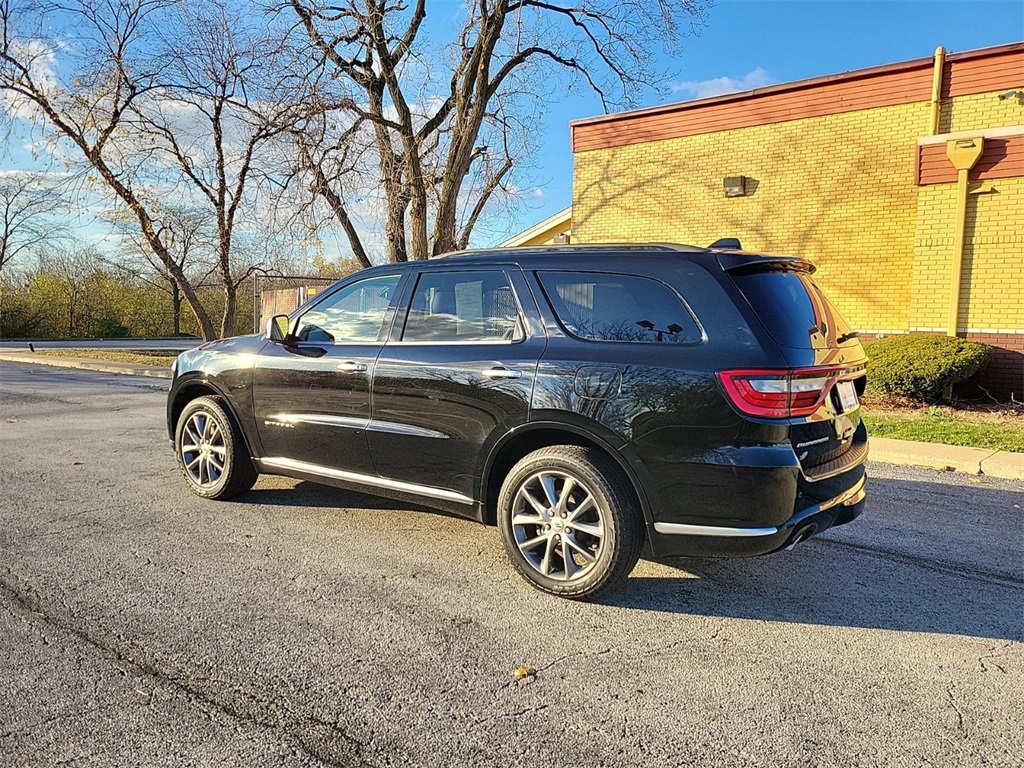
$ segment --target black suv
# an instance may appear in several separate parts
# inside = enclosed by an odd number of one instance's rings
[[[538,589],[568,597],[589,597],[628,575],[646,545],[647,556],[751,556],[774,552],[857,517],[864,507],[867,436],[857,400],[865,385],[865,354],[859,341],[810,277],[815,267],[796,257],[759,255],[730,249],[667,245],[566,246],[468,252],[422,262],[373,267],[343,279],[288,316],[272,317],[265,334],[208,343],[177,358],[166,417],[182,472],[195,494],[222,500],[250,490],[260,472],[321,482],[427,504],[496,526],[514,567]]]

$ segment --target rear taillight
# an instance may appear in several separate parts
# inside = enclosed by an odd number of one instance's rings
[[[814,413],[821,405],[843,369],[839,368],[811,368],[807,369],[766,369],[721,371],[717,374],[723,388],[733,405],[744,414],[765,418],[785,418],[805,416]]]

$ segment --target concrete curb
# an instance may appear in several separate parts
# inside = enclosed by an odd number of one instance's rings
[[[163,379],[171,379],[170,368],[145,366],[140,364],[109,362],[80,358],[37,355],[33,353],[22,353],[0,352],[0,361],[46,365],[57,367],[86,370],[125,375],[132,375]]]
[[[956,471],[975,475],[979,474],[1004,479],[1024,481],[1024,454],[956,446],[872,437],[870,443],[870,459],[877,462],[930,468],[942,471]],[[16,353],[1,351],[0,361],[21,362],[110,373],[143,376],[168,380],[172,376],[167,368],[156,368],[135,364],[96,361],[78,358],[42,356],[31,353]]]
[[[1024,454],[941,444],[899,440],[877,437],[870,437],[870,459],[877,462],[930,468],[942,471],[954,471],[977,475],[982,474],[997,478],[1024,481]]]

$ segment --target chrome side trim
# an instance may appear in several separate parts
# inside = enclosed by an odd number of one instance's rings
[[[745,528],[723,527],[663,522],[655,522],[654,527],[657,532],[666,534],[731,537],[748,537],[769,536],[777,533],[779,529],[774,527],[754,528]]]
[[[418,426],[393,422],[371,419],[366,428],[370,431],[384,432],[421,437],[443,439],[447,439],[451,436],[442,432]]]
[[[290,425],[301,424],[309,424],[327,426],[347,427],[353,429],[364,429],[369,423],[368,419],[335,416],[327,414],[292,414],[283,413],[268,415],[267,420]]]
[[[449,435],[442,432],[417,426],[373,419],[335,416],[327,414],[270,414],[264,422],[269,426],[292,426],[296,424],[309,424],[325,426],[332,426],[391,433],[430,438],[448,439]]]
[[[376,487],[464,504],[474,504],[473,500],[468,496],[449,490],[400,481],[387,478],[346,471],[281,457],[264,457],[258,461],[263,466],[312,474],[369,486]]]

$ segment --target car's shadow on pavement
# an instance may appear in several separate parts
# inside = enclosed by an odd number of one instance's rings
[[[236,503],[255,505],[282,506],[335,509],[339,510],[347,508],[418,512],[465,520],[459,516],[408,501],[382,497],[306,481],[298,481],[296,485],[278,488],[259,486],[232,501]]]
[[[627,609],[808,624],[937,633],[1024,641],[1024,556],[1020,548],[1022,511],[1013,507],[1021,495],[1007,490],[968,487],[959,490],[970,498],[970,510],[949,503],[950,484],[872,478],[871,503],[865,516],[847,526],[837,528],[789,551],[751,559],[711,559],[681,558],[639,568],[621,585],[597,599],[600,604]],[[270,488],[264,483],[238,499],[238,503],[269,506],[421,512],[448,518],[456,516],[419,505],[308,482]],[[494,547],[501,547],[495,534]]]
[[[656,577],[634,576],[614,592],[600,599],[600,603],[632,609],[794,623],[950,634],[1024,641],[1021,607],[1024,596],[1024,585],[1001,582],[990,584],[937,571],[930,571],[868,554],[834,547],[827,541],[809,543],[800,551],[762,559],[726,561],[692,560],[669,565],[680,569],[680,577]]]
[[[1024,641],[1024,551],[1022,547],[1020,493],[1002,488],[986,488],[936,483],[875,479],[871,481],[872,502],[865,516],[848,526],[837,528],[790,551],[752,559],[681,559],[658,562],[679,572],[679,576],[647,576],[637,573],[601,603],[634,609],[800,623],[939,633]],[[948,501],[956,493],[967,495],[962,506]]]

